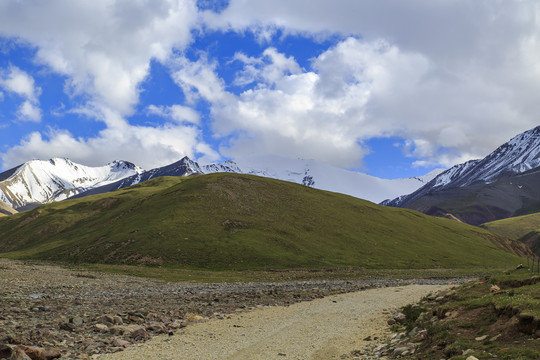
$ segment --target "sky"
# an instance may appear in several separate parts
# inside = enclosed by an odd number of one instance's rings
[[[167,165],[187,155],[203,164],[233,159],[270,155],[317,160],[324,163],[385,178],[416,176],[486,155],[517,134],[539,125],[540,107],[540,2],[533,0],[362,0],[95,0],[5,0],[0,2],[0,172],[30,160],[65,156],[83,165],[100,166],[117,159],[128,160],[146,169]]]

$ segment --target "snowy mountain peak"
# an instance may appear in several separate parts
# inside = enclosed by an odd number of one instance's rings
[[[502,145],[483,159],[473,160],[460,164],[454,166],[443,172],[417,191],[408,195],[400,197],[385,203],[394,206],[402,206],[431,192],[449,188],[465,187],[477,183],[490,183],[502,176],[518,174],[522,173],[540,166],[540,126],[539,126],[514,137],[506,143]]]
[[[116,161],[101,167],[89,167],[75,163],[66,158],[54,158],[47,160],[32,160],[16,168],[10,170],[0,175],[0,199],[17,210],[31,204],[36,203],[41,204],[64,199],[91,188],[114,182],[131,175],[140,173],[144,170],[131,163],[123,161]]]

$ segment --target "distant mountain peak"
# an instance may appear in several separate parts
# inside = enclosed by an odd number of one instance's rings
[[[141,168],[127,161],[117,160],[102,167],[91,167],[75,163],[68,158],[52,158],[48,160],[31,160],[17,167],[0,174],[0,200],[16,209],[22,209],[33,204],[41,204],[64,199],[85,191],[91,188],[115,182],[122,178],[144,172]]]
[[[384,203],[386,205],[401,207],[427,194],[446,189],[455,188],[460,188],[472,185],[478,183],[488,184],[504,176],[509,176],[524,173],[540,166],[540,126],[519,134],[500,146],[491,153],[482,159],[472,160],[454,166],[438,175],[428,183],[413,193],[393,199]]]

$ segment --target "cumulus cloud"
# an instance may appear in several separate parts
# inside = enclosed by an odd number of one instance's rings
[[[191,108],[179,105],[165,106],[161,106],[149,105],[147,108],[147,113],[159,116],[168,119],[170,119],[180,124],[185,123],[189,123],[197,125],[200,124],[200,117],[198,113]]]
[[[26,121],[39,122],[41,119],[41,110],[39,107],[39,97],[41,89],[35,85],[34,79],[28,74],[15,66],[11,66],[6,70],[0,70],[0,85],[5,91],[16,94],[24,99],[17,112],[17,118],[22,121]],[[0,94],[0,100],[4,97]]]
[[[405,93],[418,85],[429,70],[429,62],[419,54],[405,53],[384,41],[367,42],[354,38],[347,38],[312,61],[312,71],[302,71],[294,59],[278,52],[273,48],[266,49],[259,58],[237,54],[235,58],[245,65],[236,78],[243,84],[256,82],[256,86],[237,95],[226,91],[213,68],[204,58],[186,66],[186,59],[180,61],[184,66],[172,75],[183,88],[199,89],[198,95],[212,103],[213,130],[221,136],[234,136],[230,147],[221,149],[227,156],[240,157],[246,153],[271,153],[283,156],[313,158],[344,167],[359,167],[366,150],[362,145],[363,140],[380,134],[382,125],[369,120],[366,115],[369,103],[376,94],[395,91],[399,86]],[[202,84],[217,84],[210,92],[206,87],[198,88]],[[395,124],[390,120],[384,131],[389,132]]]
[[[93,165],[100,165],[115,158],[131,160],[142,166],[150,168],[176,161],[183,156],[200,157],[215,160],[220,157],[202,139],[198,115],[191,109],[178,105],[148,110],[168,119],[165,124],[156,127],[134,126],[125,121],[139,102],[140,83],[148,76],[151,60],[166,61],[173,49],[184,49],[192,40],[191,32],[198,20],[196,0],[134,1],[127,0],[81,1],[60,1],[54,0],[46,3],[9,1],[0,2],[0,36],[13,39],[35,49],[35,62],[66,78],[64,89],[70,97],[80,97],[75,108],[62,108],[62,114],[81,114],[105,123],[105,129],[93,136],[78,139],[63,129],[50,129],[45,133],[33,132],[16,145],[1,154],[4,168],[35,158],[69,156],[74,160]],[[15,92],[25,99],[17,113],[21,119],[36,121],[42,116],[36,98],[40,94],[31,77],[13,66],[1,85],[7,91]]]
[[[200,130],[195,127],[179,126],[168,124],[157,127],[133,126],[125,124],[125,126],[111,127],[105,129],[96,136],[86,139],[75,137],[66,130],[56,129],[49,129],[46,134],[34,132],[25,137],[19,145],[12,147],[0,156],[6,169],[36,158],[53,157],[64,157],[69,156],[72,160],[87,165],[99,166],[115,159],[129,160],[146,169],[167,165],[178,160],[184,156],[195,158],[202,157],[211,161],[219,160],[219,155],[214,151],[203,141]]]
[[[256,34],[279,29],[284,33],[323,38],[336,34],[355,35],[356,39],[343,41],[314,60],[310,69],[292,77],[285,73],[274,90],[266,87],[241,94],[228,120],[219,113],[217,123],[237,123],[255,137],[264,137],[253,128],[269,127],[268,132],[284,133],[284,128],[303,128],[307,125],[306,118],[316,119],[314,110],[307,107],[284,127],[282,115],[272,110],[260,120],[255,120],[271,102],[286,108],[295,104],[317,103],[320,115],[336,128],[329,134],[347,134],[344,149],[356,152],[357,161],[363,154],[352,141],[355,136],[358,141],[371,136],[400,136],[412,142],[413,146],[403,150],[410,155],[422,158],[416,164],[436,164],[448,166],[460,161],[484,156],[514,135],[537,125],[540,104],[534,97],[540,90],[540,68],[537,60],[540,55],[540,26],[536,20],[540,5],[534,1],[506,2],[460,0],[444,2],[425,0],[400,1],[394,0],[367,1],[345,0],[338,3],[322,0],[311,0],[308,7],[302,0],[277,0],[272,2],[253,0],[231,0],[229,6],[218,14],[207,11],[204,15],[207,27],[225,31],[251,31]],[[292,95],[281,88],[286,80],[298,86],[292,97],[304,94],[303,101],[278,99],[282,94]],[[241,83],[263,74],[253,70],[256,63],[246,58],[246,68],[239,78]],[[343,111],[341,119],[328,112],[331,101]],[[308,81],[299,83],[309,75],[315,79],[311,86]],[[328,128],[321,127],[321,135],[327,135]],[[237,112],[244,121],[232,119]],[[339,136],[333,144],[345,140]],[[349,162],[355,159],[349,152]]]
[[[0,3],[0,35],[25,41],[37,48],[36,61],[45,64],[56,72],[68,76],[67,87],[72,95],[89,95],[92,100],[123,114],[130,114],[138,101],[139,90],[138,85],[148,75],[150,59],[165,60],[173,47],[185,47],[191,40],[191,30],[197,20],[197,10],[194,0],[186,0],[150,1],[106,0],[93,2],[79,1],[19,2],[5,1]]]

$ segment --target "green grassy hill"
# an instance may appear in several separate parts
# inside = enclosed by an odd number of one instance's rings
[[[483,224],[482,227],[493,232],[514,240],[518,239],[533,231],[540,231],[540,212],[532,214],[508,218]]]
[[[500,249],[491,240],[500,245],[507,245],[488,231],[447,219],[430,217],[411,210],[385,207],[345,195],[317,190],[297,184],[253,176],[232,174],[213,174],[186,178],[157,178],[116,192],[63,201],[0,219],[0,256],[42,259],[80,263],[118,263],[175,266],[196,269],[252,269],[357,267],[376,268],[460,268],[513,265],[522,261],[518,257]]]
[[[488,230],[513,240],[517,240],[523,243],[530,247],[534,253],[540,256],[540,212],[532,214],[514,217],[500,220],[483,224],[482,227],[488,229]]]

